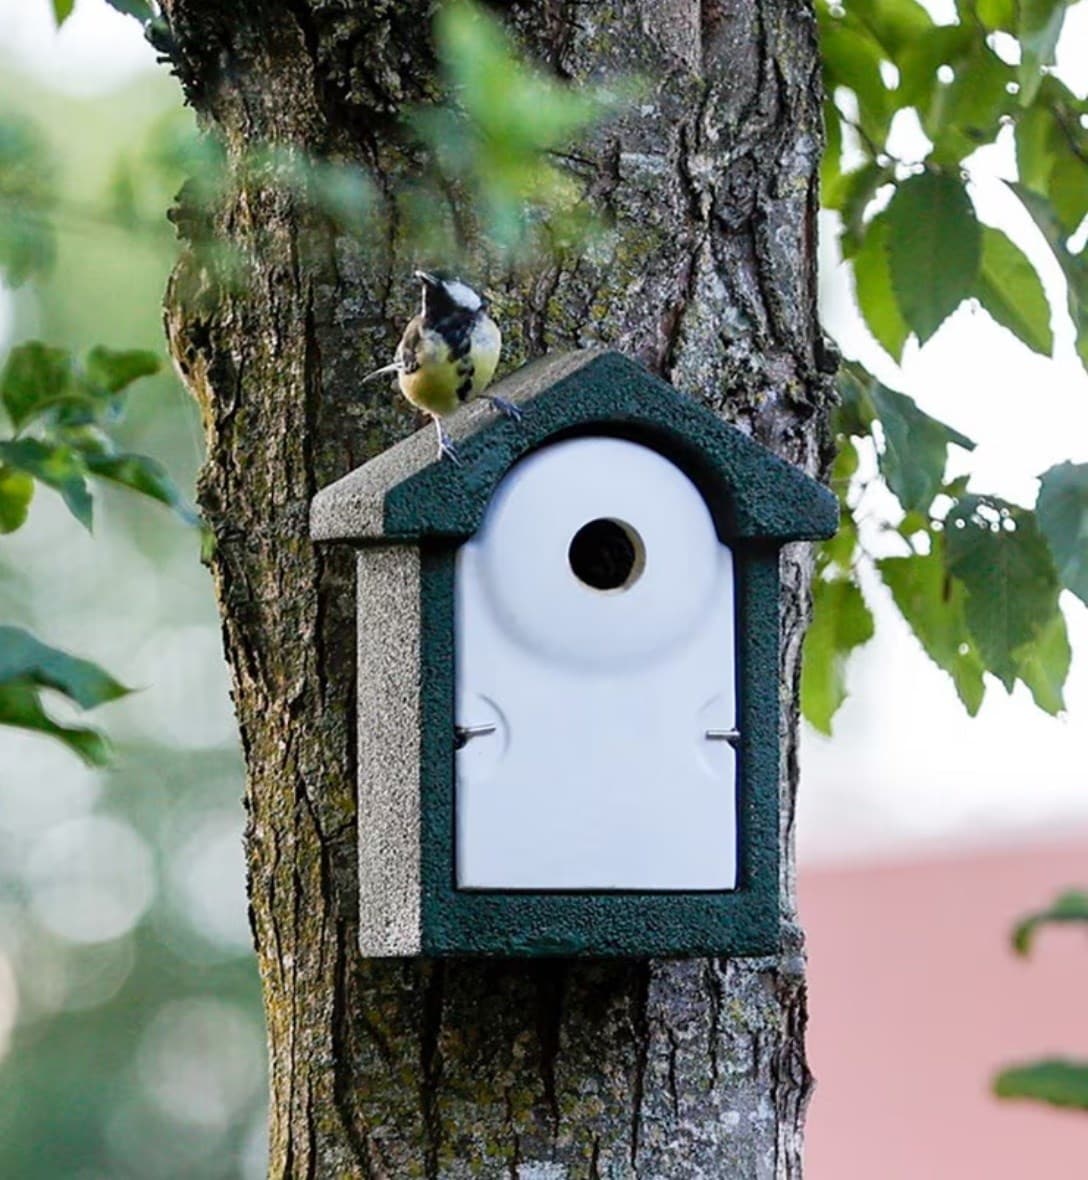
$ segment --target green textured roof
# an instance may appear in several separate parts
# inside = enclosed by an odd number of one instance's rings
[[[521,422],[504,417],[483,401],[472,402],[444,421],[462,462],[437,461],[435,431],[428,426],[318,493],[311,506],[311,535],[315,540],[410,541],[429,536],[461,538],[474,534],[498,483],[517,459],[555,439],[582,434],[612,434],[642,442],[670,458],[696,482],[709,504],[721,538],[815,539],[831,535],[837,527],[838,507],[830,491],[632,360],[615,352],[597,350],[553,355],[524,366],[491,390],[522,408]]]

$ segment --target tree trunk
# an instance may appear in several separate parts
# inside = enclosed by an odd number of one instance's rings
[[[221,135],[240,183],[206,225],[181,208],[175,217],[190,243],[210,234],[239,248],[244,283],[215,283],[199,250],[185,251],[167,293],[167,328],[176,362],[202,407],[209,451],[199,497],[216,542],[212,561],[247,768],[248,858],[252,922],[264,989],[271,1061],[271,1176],[391,1178],[797,1177],[809,1077],[804,1058],[804,956],[795,917],[792,853],[800,644],[807,610],[809,559],[802,546],[782,556],[783,950],[777,958],[723,961],[362,961],[356,949],[353,558],[308,541],[307,508],[315,491],[405,434],[413,419],[382,385],[358,385],[364,363],[386,361],[417,296],[409,274],[419,260],[390,194],[419,162],[404,140],[397,113],[438,92],[429,29],[432,4],[418,0],[163,0],[177,73],[205,125]],[[578,151],[595,197],[617,224],[612,256],[554,261],[528,275],[486,275],[504,290],[505,368],[548,350],[605,342],[629,353],[815,476],[825,473],[828,365],[815,313],[816,173],[821,144],[816,24],[805,0],[519,0],[500,7],[523,47],[557,74],[576,82],[616,71],[648,78],[651,92]],[[387,204],[383,233],[363,243],[336,233],[239,166],[247,150],[265,142],[358,161],[377,175]]]

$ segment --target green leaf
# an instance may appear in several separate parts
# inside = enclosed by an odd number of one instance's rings
[[[872,616],[857,585],[845,579],[816,579],[813,588],[813,619],[805,638],[801,690],[803,716],[820,732],[829,736],[834,715],[846,697],[845,664],[851,651],[869,641],[875,632]]]
[[[0,376],[0,397],[14,426],[18,430],[44,409],[69,395],[72,389],[71,361],[67,350],[51,347],[39,341],[30,341],[11,350]]]
[[[1023,106],[1029,106],[1034,100],[1042,81],[1042,68],[1054,64],[1056,47],[1064,21],[1066,0],[1019,0],[1019,39],[1021,49],[1020,80],[1020,100]]]
[[[1075,154],[1067,142],[1063,142],[1061,151],[1056,156],[1050,176],[1049,196],[1064,229],[1073,235],[1088,212],[1088,141],[1087,136],[1083,149],[1084,155]]]
[[[89,709],[124,696],[130,691],[95,664],[48,646],[23,629],[11,626],[0,626],[0,685],[18,681],[56,690],[71,699],[82,708]]]
[[[55,21],[58,28],[63,25],[71,14],[74,7],[75,0],[52,0],[52,5]]]
[[[1017,18],[1017,0],[976,0],[975,9],[979,19],[988,30],[995,31],[1014,32]]]
[[[49,717],[42,706],[38,692],[32,685],[15,682],[0,685],[0,725],[6,725],[42,733],[57,738],[91,766],[104,766],[109,760],[108,746],[101,734],[89,728],[64,725]]]
[[[1055,158],[1061,147],[1060,141],[1061,131],[1052,111],[1040,102],[1019,113],[1015,123],[1015,137],[1017,169],[1020,182],[1044,196],[1049,193],[1050,176],[1054,166]]]
[[[29,475],[0,464],[0,535],[16,531],[26,520],[34,489],[33,480]]]
[[[982,229],[982,257],[976,293],[983,307],[1000,324],[1012,332],[1029,348],[1044,355],[1050,355],[1053,347],[1049,305],[1041,282],[1033,265],[1002,231],[985,225]]]
[[[1070,253],[1067,243],[1068,235],[1052,203],[1045,197],[1020,183],[1013,183],[1008,186],[1015,192],[1045,238],[1066,279],[1069,314],[1076,328],[1076,349],[1083,366],[1088,372],[1088,258]]]
[[[134,16],[142,22],[146,22],[153,19],[154,14],[147,0],[105,0],[112,7],[123,14]]]
[[[1050,553],[1032,512],[993,497],[965,496],[953,507],[944,525],[945,550],[949,572],[962,581],[967,593],[964,618],[986,666],[1010,691],[1019,673],[1016,659],[1024,657],[1019,650],[1035,641],[1057,612],[1058,581]]]
[[[868,392],[883,428],[884,444],[879,457],[880,469],[891,491],[896,495],[905,511],[927,512],[942,484],[949,443],[970,451],[975,445],[971,439],[920,410],[910,397],[875,382]]]
[[[1088,605],[1088,464],[1075,464],[1067,462],[1051,468],[1040,477],[1041,483],[1035,511],[1039,526],[1049,546],[1062,584]]]
[[[92,525],[92,500],[84,478],[84,468],[77,453],[67,446],[47,444],[37,439],[28,438],[9,441],[0,441],[0,462],[34,477],[59,492],[72,514],[90,531]]]
[[[961,58],[970,54],[977,41],[977,35],[970,26],[962,24],[934,26],[915,37],[905,46],[897,60],[900,76],[899,85],[895,93],[896,103],[899,108],[915,106],[920,114],[929,110],[936,89],[939,84],[938,71],[942,65],[953,65]]]
[[[851,14],[858,17],[885,49],[891,60],[895,61],[900,53],[933,26],[932,19],[924,7],[915,0],[851,0],[849,8]]]
[[[978,714],[985,692],[982,661],[967,628],[964,609],[966,595],[962,585],[948,575],[940,548],[941,536],[933,535],[931,553],[881,559],[876,563],[882,579],[890,591],[896,606],[930,659],[952,678],[958,696],[970,715]]]
[[[999,1073],[994,1080],[993,1086],[996,1096],[1006,1098],[1025,1098],[1045,1102],[1053,1106],[1088,1109],[1088,1063],[1056,1059],[1049,1059],[1008,1068]]]
[[[968,52],[953,59],[954,78],[947,82],[938,80],[931,93],[930,101],[920,115],[923,129],[935,145],[930,159],[952,165],[957,164],[981,145],[993,141],[1002,127],[1004,117],[1015,108],[1015,101],[1008,92],[1008,86],[1016,79],[1013,69],[999,58],[980,38],[970,45]]]
[[[927,171],[901,182],[887,209],[888,243],[892,285],[904,319],[924,344],[935,332],[944,320],[974,288],[981,260],[981,231],[970,200],[959,178]]]
[[[827,17],[821,21],[821,52],[826,92],[833,96],[838,87],[845,87],[854,93],[858,106],[858,121],[865,135],[877,143],[883,143],[889,128],[894,107],[880,71],[880,65],[886,56],[877,41],[866,31],[834,17]]]
[[[1065,709],[1063,689],[1071,663],[1071,653],[1065,621],[1061,613],[1056,610],[1041,627],[1031,641],[1012,653],[1017,675],[1030,691],[1037,707],[1054,717]]]
[[[901,359],[904,346],[910,330],[902,316],[892,288],[887,242],[887,224],[883,215],[878,215],[870,223],[860,246],[853,258],[855,289],[858,305],[867,326],[878,343],[897,361]]]
[[[89,472],[159,501],[173,509],[189,524],[197,524],[196,515],[172,480],[164,467],[152,458],[136,454],[85,454],[84,461]]]
[[[155,374],[161,369],[162,363],[158,354],[145,350],[128,350],[118,351],[95,345],[88,353],[83,367],[88,381],[111,394],[117,393],[139,378]]]
[[[53,261],[55,250],[54,234],[49,215],[53,202],[53,163],[46,148],[44,135],[36,125],[28,121],[6,114],[0,117],[0,273],[8,285],[17,287],[29,278],[48,271]]]
[[[844,257],[851,258],[865,237],[864,213],[878,191],[892,180],[894,174],[890,168],[873,163],[869,163],[843,177],[841,212],[843,227],[841,242]]]
[[[1044,909],[1034,912],[1021,919],[1014,928],[1011,940],[1014,948],[1018,954],[1025,955],[1029,953],[1035,934],[1040,926],[1052,923],[1088,923],[1088,893],[1078,890],[1071,890],[1061,895],[1049,906]]]

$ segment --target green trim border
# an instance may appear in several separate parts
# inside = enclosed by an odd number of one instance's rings
[[[456,544],[424,541],[421,554],[421,946],[427,956],[754,956],[774,954],[779,948],[779,596],[778,547],[770,542],[733,541],[737,611],[738,720],[742,735],[737,766],[738,832],[738,888],[720,892],[590,893],[463,891],[455,887],[455,814],[454,711],[455,689],[454,600]]]

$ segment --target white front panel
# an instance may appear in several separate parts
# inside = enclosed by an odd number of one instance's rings
[[[734,727],[734,584],[731,552],[718,541],[707,506],[690,479],[656,452],[628,441],[583,437],[549,446],[516,466],[497,489],[480,532],[458,552],[455,601],[457,725],[495,728],[470,738],[456,756],[456,869],[459,888],[558,890],[701,890],[734,888],[736,873],[735,755],[728,742],[707,737],[707,731],[729,731]],[[639,560],[625,588],[595,589],[576,576],[569,557],[571,541],[585,524],[599,520],[621,522],[636,540]]]

